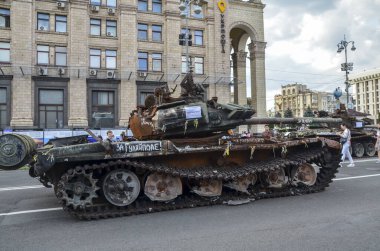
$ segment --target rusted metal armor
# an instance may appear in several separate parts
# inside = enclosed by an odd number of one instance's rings
[[[39,178],[44,185],[54,187],[55,194],[65,210],[74,216],[83,219],[98,219],[217,204],[227,204],[234,205],[265,198],[296,195],[321,191],[327,187],[334,177],[340,162],[339,142],[313,135],[298,134],[293,137],[276,135],[268,140],[260,134],[250,136],[226,133],[238,125],[261,124],[305,124],[315,122],[340,122],[340,119],[319,119],[299,118],[285,119],[252,117],[254,110],[250,108],[231,104],[218,104],[216,97],[206,102],[202,101],[202,88],[192,82],[192,75],[187,75],[182,85],[181,97],[171,98],[171,94],[166,87],[156,90],[156,95],[149,98],[144,107],[140,107],[131,113],[130,127],[138,141],[106,143],[100,140],[95,143],[83,143],[83,137],[56,139],[38,150],[30,137],[14,134],[0,135],[0,168],[7,170],[16,169],[26,164],[30,165],[30,176]]]

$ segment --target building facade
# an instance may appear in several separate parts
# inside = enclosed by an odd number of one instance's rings
[[[302,84],[295,83],[282,86],[281,90],[281,94],[275,95],[275,113],[279,112],[283,116],[285,111],[289,108],[292,112],[294,117],[302,117],[309,106],[313,111],[323,110],[331,113],[335,111],[337,107],[337,101],[332,93],[315,91],[308,89],[306,85]],[[346,104],[346,99],[347,95],[344,93],[340,98],[340,103]]]
[[[356,98],[356,103],[357,111],[366,113],[370,114],[369,118],[373,119],[374,121],[379,122],[380,120],[380,69],[375,69],[360,73],[350,76],[350,81],[354,88],[354,94]]]
[[[143,0],[72,0],[68,1],[40,0],[5,0],[0,3],[0,118],[1,128],[24,128],[22,129],[87,127],[98,128],[109,128],[126,127],[130,113],[136,106],[144,104],[145,97],[154,92],[154,88],[167,84],[171,89],[180,83],[186,71],[185,47],[179,45],[179,34],[187,31],[185,21],[179,15],[179,1]],[[256,104],[265,104],[265,49],[263,19],[264,4],[257,0],[244,1],[236,0],[224,2],[225,10],[220,9],[216,0],[201,2],[202,12],[198,15],[190,11],[188,15],[189,32],[192,36],[192,45],[188,50],[196,82],[204,85],[207,99],[218,95],[220,102],[229,102],[231,82],[239,91],[239,95],[235,95],[234,102],[246,105],[245,80],[245,57],[248,53],[251,59],[253,95]],[[241,50],[242,46],[248,39],[252,41],[247,52]],[[265,114],[265,106],[258,106],[259,113]],[[233,59],[230,63],[231,53]]]

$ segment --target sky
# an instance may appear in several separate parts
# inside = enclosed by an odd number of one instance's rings
[[[346,35],[346,40],[355,42],[356,51],[348,50],[348,62],[354,62],[354,70],[349,75],[380,67],[380,0],[362,0],[358,1],[348,0],[261,0],[266,6],[264,10],[264,24],[266,48],[266,68],[267,110],[274,107],[274,95],[281,93],[281,86],[297,82],[308,85],[308,89],[332,92],[339,86],[344,90],[345,73],[340,70],[340,64],[344,62],[344,52],[337,54],[337,45]],[[347,47],[351,49],[351,44]],[[353,88],[349,88],[351,93]]]

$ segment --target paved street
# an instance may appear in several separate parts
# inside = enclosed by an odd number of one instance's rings
[[[37,180],[31,179],[26,171],[0,172],[0,250],[205,250],[209,251],[214,250],[380,250],[380,165],[375,163],[375,159],[359,161],[355,168],[341,168],[337,178],[325,192],[302,196],[262,200],[239,206],[218,206],[179,210],[143,215],[96,221],[79,221],[71,217],[61,210],[51,189],[42,188]],[[39,210],[34,213],[28,210]]]

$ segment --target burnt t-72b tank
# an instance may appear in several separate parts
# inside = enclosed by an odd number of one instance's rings
[[[95,143],[85,143],[86,136],[55,139],[41,148],[37,149],[32,139],[24,135],[8,134],[0,136],[0,168],[7,170],[15,169],[27,164],[30,168],[30,175],[39,179],[46,186],[53,186],[56,195],[66,212],[81,219],[96,219],[218,204],[238,204],[264,198],[295,195],[321,191],[332,181],[339,165],[340,154],[338,142],[315,136],[288,138],[268,132],[247,137],[231,133],[231,129],[241,125],[264,124],[302,124],[314,122],[340,122],[340,119],[324,119],[292,118],[288,119],[251,117],[256,113],[252,108],[230,104],[219,104],[215,98],[204,103],[202,86],[194,84],[191,74],[187,74],[181,85],[181,96],[172,99],[170,90],[166,87],[156,89],[155,94],[147,97],[145,105],[132,112],[129,124],[134,136],[138,140],[121,142],[99,141]]]

